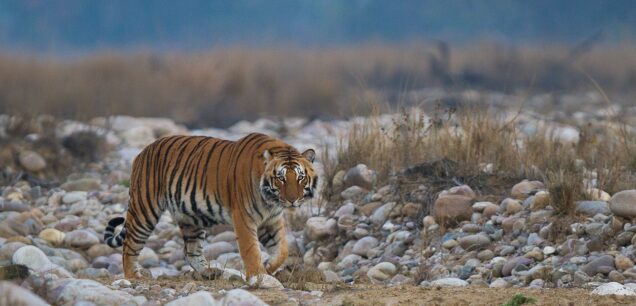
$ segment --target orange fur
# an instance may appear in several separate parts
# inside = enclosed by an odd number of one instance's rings
[[[312,163],[315,154],[313,150],[307,150],[301,154],[293,147],[281,141],[262,134],[253,133],[235,142],[215,138],[196,136],[175,136],[159,139],[144,149],[134,161],[130,189],[130,202],[122,233],[114,235],[114,228],[125,221],[121,217],[111,220],[105,234],[105,241],[114,248],[123,244],[123,258],[125,278],[137,278],[141,276],[137,261],[138,254],[157,223],[163,211],[169,209],[180,227],[184,238],[186,258],[195,270],[203,275],[207,273],[207,263],[201,252],[201,243],[205,236],[205,228],[221,223],[232,223],[248,279],[259,274],[274,273],[285,261],[288,255],[283,208],[296,207],[304,200],[313,196],[317,178]],[[262,264],[259,242],[275,249],[267,265]]]

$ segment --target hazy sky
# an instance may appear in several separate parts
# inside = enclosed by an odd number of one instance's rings
[[[125,49],[187,50],[239,44],[260,46],[277,45],[319,46],[348,44],[370,41],[396,42],[439,39],[454,42],[462,42],[483,39],[514,43],[559,42],[576,43],[601,32],[604,42],[633,41],[636,31],[636,0],[582,0],[576,1],[552,0],[462,0],[426,1],[404,0],[397,1],[353,0],[344,1],[326,0],[297,1],[287,0],[181,0],[177,1],[153,0],[0,0],[0,48],[7,50],[25,50],[39,52],[89,51],[100,48]]]

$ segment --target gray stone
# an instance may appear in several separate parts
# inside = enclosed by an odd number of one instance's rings
[[[470,235],[463,237],[458,240],[459,244],[463,249],[469,251],[486,249],[489,246],[491,242],[489,237],[485,235],[481,234],[473,234],[475,235]]]
[[[501,278],[498,278],[491,282],[492,283],[488,286],[491,288],[508,288],[512,286],[512,285],[505,280]]]
[[[334,237],[337,233],[337,223],[335,219],[328,219],[324,217],[312,217],[307,220],[305,230],[305,235],[309,241],[313,241],[327,239]]]
[[[510,259],[506,262],[502,268],[502,275],[505,276],[510,276],[514,270],[523,265],[524,266],[528,266],[534,262],[530,259],[525,257],[515,257]]]
[[[154,250],[150,248],[144,247],[141,251],[138,258],[139,262],[143,267],[147,268],[159,266],[159,259],[158,255],[154,252]]]
[[[75,230],[66,234],[63,241],[66,246],[83,249],[87,249],[96,244],[99,244],[100,242],[99,238],[92,232],[87,230]]]
[[[222,301],[222,305],[227,306],[239,306],[244,305],[263,306],[267,306],[267,304],[257,297],[249,292],[245,290],[241,289],[233,289],[228,292],[225,296]]]
[[[632,218],[636,217],[636,190],[625,190],[617,193],[613,195],[609,201],[610,205],[610,210],[617,216],[627,218]]]
[[[615,262],[613,257],[609,255],[603,255],[591,261],[587,264],[581,267],[581,270],[590,276],[594,276],[598,273],[608,274],[612,270],[614,270],[615,266]]]
[[[373,213],[370,218],[371,221],[374,225],[379,226],[383,225],[386,221],[391,211],[394,207],[395,206],[395,202],[391,202],[383,205],[376,209]]]
[[[165,304],[165,306],[207,306],[222,305],[221,303],[216,301],[212,295],[208,292],[204,291],[201,291],[194,293],[184,297],[176,299],[170,302]]]
[[[590,217],[592,217],[598,214],[608,215],[611,213],[609,203],[602,201],[581,201],[576,203],[575,211],[578,213],[584,214]]]
[[[370,279],[372,283],[377,284],[383,283],[385,281],[393,277],[397,273],[397,269],[393,263],[387,262],[381,262],[376,265],[370,269],[367,273],[368,278]]]
[[[87,192],[83,191],[72,191],[74,192],[69,192],[63,195],[62,202],[65,204],[72,204],[87,199]]]
[[[228,242],[223,241],[219,241],[205,246],[203,249],[203,253],[208,260],[212,260],[218,258],[219,255],[232,252],[236,252],[237,248],[232,244]]]
[[[26,150],[19,153],[18,159],[22,167],[29,171],[34,172],[38,172],[44,170],[47,166],[46,162],[42,156],[38,153],[33,151]]]
[[[351,186],[341,192],[341,197],[346,200],[354,200],[354,201],[362,199],[368,192],[368,191],[361,187],[357,186]]]
[[[95,281],[86,279],[59,279],[47,283],[48,299],[51,303],[59,305],[72,305],[79,301],[85,301],[94,303],[96,305],[121,305],[133,300],[133,296],[125,292],[121,291],[112,290],[105,286]]]
[[[360,256],[367,257],[367,253],[373,248],[377,246],[379,244],[378,239],[374,238],[376,237],[367,236],[357,241],[354,245],[352,251],[352,253]]]
[[[354,204],[350,202],[342,206],[336,211],[334,215],[335,217],[339,217],[347,215],[353,215],[355,211],[355,204]]]
[[[369,169],[365,164],[359,164],[354,167],[350,168],[346,173],[344,177],[344,181],[345,187],[352,186],[359,186],[368,190],[373,189],[377,176],[375,171]]]

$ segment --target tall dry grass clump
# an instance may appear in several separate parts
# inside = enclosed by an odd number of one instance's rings
[[[636,169],[633,162],[636,151],[636,143],[632,133],[609,124],[579,127],[580,134],[577,142],[559,138],[555,124],[543,121],[536,121],[536,131],[530,134],[520,131],[518,116],[506,117],[493,109],[470,108],[455,110],[440,110],[427,116],[417,109],[404,110],[390,119],[386,116],[372,116],[367,120],[356,123],[342,140],[338,151],[336,164],[329,166],[333,169],[345,170],[361,162],[378,171],[378,182],[385,185],[393,176],[415,165],[433,165],[440,160],[451,161],[445,164],[452,165],[450,184],[468,183],[472,182],[480,187],[507,192],[514,183],[526,178],[542,180],[551,194],[553,206],[560,212],[568,214],[574,210],[575,202],[589,197],[587,190],[593,186],[612,193],[633,186],[636,181]]]

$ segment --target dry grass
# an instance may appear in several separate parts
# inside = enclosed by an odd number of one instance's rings
[[[579,52],[564,46],[550,46],[513,48],[484,42],[459,49],[449,48],[444,44],[370,45],[312,50],[302,49],[217,49],[201,54],[127,54],[103,53],[75,59],[32,58],[14,55],[0,55],[0,113],[52,114],[58,117],[83,119],[112,114],[170,117],[192,126],[226,126],[240,119],[253,119],[264,116],[340,116],[365,111],[351,102],[372,96],[394,100],[392,96],[404,90],[438,86],[486,88],[504,91],[527,89],[542,91],[572,91],[590,88],[587,75],[594,77],[604,88],[614,91],[632,91],[636,86],[636,53],[632,45],[607,46]]]
[[[631,188],[636,182],[636,169],[633,162],[636,151],[636,141],[627,128],[617,129],[611,125],[580,127],[581,137],[577,144],[561,141],[549,127],[539,124],[537,133],[527,135],[518,130],[517,117],[510,119],[502,117],[493,110],[468,108],[455,111],[441,110],[427,117],[416,109],[402,112],[389,123],[377,116],[356,124],[342,141],[336,163],[328,166],[332,169],[347,169],[358,163],[363,163],[378,171],[380,186],[397,177],[397,183],[412,185],[397,187],[408,193],[422,183],[432,192],[426,204],[430,205],[439,191],[465,182],[483,195],[494,194],[505,195],[513,184],[524,178],[543,180],[550,192],[553,205],[560,213],[571,214],[576,201],[586,198],[585,188],[597,187],[610,192]]]

